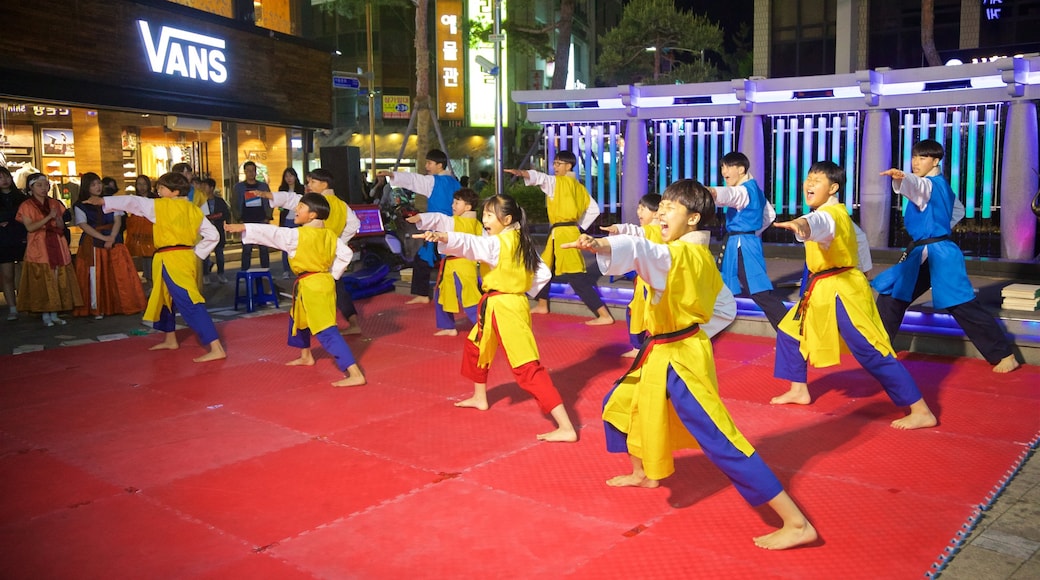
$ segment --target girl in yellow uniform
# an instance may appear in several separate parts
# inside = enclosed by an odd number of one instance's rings
[[[121,211],[145,217],[154,223],[153,237],[156,248],[152,265],[153,286],[143,318],[152,322],[155,329],[165,333],[164,341],[150,350],[177,349],[179,345],[175,333],[175,317],[178,310],[187,324],[198,336],[200,344],[208,347],[210,352],[193,360],[201,362],[226,358],[225,352],[198,288],[199,261],[209,255],[219,240],[219,233],[205,217],[200,209],[186,197],[190,187],[188,179],[179,173],[166,173],[157,180],[158,199],[130,196],[91,197],[82,203],[102,206],[105,212]]]
[[[455,315],[462,310],[474,325],[477,321],[477,305],[481,296],[477,272],[478,265],[472,260],[456,256],[447,256],[441,258],[434,299],[435,305],[436,336],[457,336]],[[461,188],[453,194],[452,213],[451,217],[435,212],[426,212],[405,218],[409,222],[415,224],[419,230],[452,231],[474,235],[483,235],[483,225],[476,215],[474,208],[479,200],[477,193],[470,188]]]
[[[527,294],[536,293],[552,276],[539,257],[529,236],[521,209],[513,198],[507,195],[499,195],[487,199],[483,207],[483,225],[487,235],[482,237],[458,232],[427,231],[413,236],[436,243],[441,254],[461,256],[481,263],[483,297],[478,306],[478,319],[465,342],[462,366],[462,374],[474,381],[474,397],[456,403],[456,406],[488,410],[486,393],[488,370],[500,343],[503,348],[519,386],[533,395],[544,413],[548,413],[557,422],[557,429],[537,436],[540,441],[576,442],[577,433],[562,403],[562,399],[546,370],[541,364],[531,327],[530,306]]]
[[[329,354],[333,356],[339,369],[345,373],[345,378],[332,384],[339,387],[364,385],[366,381],[350,349],[336,327],[336,282],[350,264],[353,253],[336,233],[323,227],[323,220],[330,216],[330,203],[327,197],[316,193],[307,193],[301,196],[295,211],[294,223],[299,227],[292,228],[263,224],[224,224],[225,231],[242,233],[243,243],[264,245],[286,252],[291,268],[297,276],[293,291],[288,344],[301,349],[300,357],[286,364],[293,366],[313,366],[315,362],[309,345],[312,333]]]
[[[897,359],[877,309],[869,283],[858,267],[858,245],[852,220],[836,196],[845,182],[845,171],[831,161],[819,161],[812,165],[803,184],[806,201],[814,211],[793,221],[776,223],[777,227],[793,231],[799,241],[805,242],[806,263],[810,273],[806,289],[799,304],[788,312],[779,325],[774,376],[791,381],[789,391],[771,400],[773,404],[809,404],[811,400],[807,385],[807,360],[819,368],[839,365],[841,351],[847,346],[861,366],[880,382],[888,395],[898,406],[909,407],[909,414],[892,422],[892,427],[899,429],[932,428],[937,422],[910,374]]]
[[[719,395],[710,339],[700,327],[710,319],[722,281],[708,248],[695,240],[701,219],[712,220],[716,210],[709,190],[694,180],[679,180],[665,189],[657,216],[664,244],[656,244],[640,236],[618,235],[597,239],[583,234],[571,246],[596,252],[602,273],[615,276],[635,269],[651,290],[644,315],[648,335],[630,369],[605,398],[603,415],[609,452],[628,452],[633,472],[606,481],[612,487],[659,487],[659,480],[674,472],[673,450],[698,447],[731,480],[744,498],[752,505],[768,504],[783,521],[783,528],[753,539],[757,546],[768,549],[784,549],[816,541],[817,533],[768,467],[734,424]]]

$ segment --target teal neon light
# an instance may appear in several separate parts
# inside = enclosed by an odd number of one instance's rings
[[[774,196],[773,201],[775,209],[777,213],[784,213],[783,184],[784,167],[782,161],[785,157],[784,123],[784,119],[777,119],[774,129],[775,156],[774,163]]]
[[[792,214],[797,214],[799,206],[797,201],[800,196],[800,192],[798,186],[798,169],[797,158],[799,150],[797,140],[798,125],[797,120],[792,118],[788,129],[789,147],[789,155],[786,166],[787,170],[788,208]]]
[[[706,123],[700,120],[697,124],[697,157],[696,161],[697,165],[697,181],[703,184],[708,183],[705,174],[706,146]]]
[[[978,186],[976,179],[976,173],[977,163],[970,161],[978,159],[978,110],[974,108],[968,111],[968,123],[966,157],[969,161],[966,166],[965,196],[966,218],[975,218],[976,198]]]
[[[602,207],[606,203],[605,194],[605,184],[604,143],[604,137],[602,127],[598,127],[594,133],[595,137],[595,153],[597,172],[596,186],[597,192],[597,199]]]
[[[658,130],[657,149],[658,153],[657,157],[658,161],[658,193],[663,192],[666,186],[667,175],[666,156],[666,141],[667,121],[661,121],[657,123]]]
[[[855,171],[857,151],[856,144],[858,141],[856,136],[858,125],[858,117],[854,114],[848,114],[845,120],[846,124],[845,137],[845,162],[842,166],[846,168],[847,183],[846,184],[846,197],[845,201],[847,210],[851,216],[854,206],[853,192],[856,188],[848,183],[859,173]]]
[[[684,176],[688,178],[694,178],[693,165],[694,154],[693,139],[693,122],[687,119],[684,123],[684,147],[685,151],[684,162]]]
[[[674,120],[669,123],[671,131],[671,178],[670,182],[674,182],[680,180],[680,135],[679,128],[681,120]]]
[[[997,110],[993,108],[986,108],[985,112],[984,139],[982,167],[983,167],[982,200],[981,214],[984,219],[990,218],[992,212],[996,161],[995,148],[997,124],[996,117]]]
[[[904,116],[904,131],[903,140],[902,167],[905,172],[911,170],[911,162],[910,164],[912,146],[914,142],[913,135],[913,130],[914,126],[912,113],[906,113]],[[907,198],[902,197],[901,204],[901,210],[905,215],[906,207],[908,202]]]
[[[797,176],[795,182],[797,191],[801,189],[798,185],[805,175],[807,175],[813,161],[812,156],[812,140],[813,136],[812,125],[812,117],[807,117],[801,133],[802,137],[802,170]],[[802,195],[802,214],[810,212],[808,204]]]
[[[611,123],[610,128],[610,138],[609,145],[610,149],[611,169],[609,174],[610,188],[610,203],[612,208],[618,208],[618,199],[617,176],[620,169],[617,152],[617,126]]]

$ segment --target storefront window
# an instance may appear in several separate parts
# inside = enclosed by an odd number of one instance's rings
[[[234,18],[232,0],[169,0],[170,2],[190,7],[195,9],[230,18]]]

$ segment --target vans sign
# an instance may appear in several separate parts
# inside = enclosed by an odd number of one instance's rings
[[[157,39],[153,37],[148,21],[138,20],[138,25],[149,64],[152,72],[172,76],[177,76],[220,84],[227,82],[228,74],[224,50],[226,46],[225,40],[162,25]]]

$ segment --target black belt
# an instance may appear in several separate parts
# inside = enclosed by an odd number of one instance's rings
[[[182,250],[188,250],[193,249],[193,246],[187,245],[175,245],[171,246],[167,246],[161,247],[156,249],[155,252],[158,253],[169,251]]]
[[[577,227],[577,222],[573,221],[569,221],[571,222],[560,222],[552,224],[551,225],[551,229],[554,229],[558,227],[562,227],[573,226]]]
[[[696,323],[688,327],[674,331],[660,334],[646,336],[631,366],[622,376],[623,377],[638,369],[643,365],[653,346],[659,344],[673,342],[695,335],[699,330],[699,324]]]
[[[727,231],[724,235],[721,241],[721,251],[718,258],[717,263],[718,266],[721,267],[726,247],[728,243],[730,236],[739,235],[745,235],[754,234],[758,235],[756,231]]]
[[[949,234],[945,235],[918,240],[912,240],[903,252],[898,262],[900,263],[906,260],[909,254],[917,247],[931,244],[951,239],[950,238]]]

